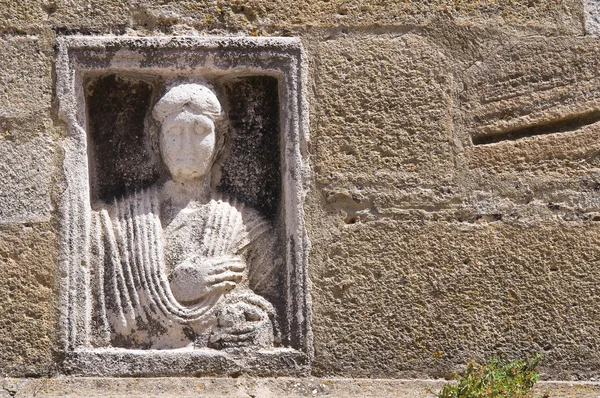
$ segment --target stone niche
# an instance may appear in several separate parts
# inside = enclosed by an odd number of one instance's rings
[[[59,203],[62,222],[60,262],[61,347],[64,351],[63,372],[74,375],[103,376],[308,375],[312,350],[307,272],[308,241],[303,222],[303,204],[308,182],[307,145],[308,140],[304,58],[300,42],[295,38],[145,37],[68,37],[58,38],[57,86],[60,114],[69,129],[64,144],[64,172],[67,180]]]

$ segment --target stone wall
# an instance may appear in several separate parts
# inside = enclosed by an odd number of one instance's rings
[[[0,0],[0,272],[0,374],[17,376],[54,374],[61,359],[54,345],[58,331],[58,202],[64,189],[63,140],[67,133],[57,114],[54,71],[56,36],[75,34],[300,36],[308,59],[312,182],[305,208],[308,233],[312,243],[309,265],[312,294],[314,347],[313,375],[323,376],[402,378],[447,376],[470,360],[502,355],[513,358],[536,352],[545,353],[544,377],[558,379],[596,377],[600,366],[600,223],[599,72],[600,42],[586,33],[584,4],[579,0],[410,0],[199,1],[70,1]]]

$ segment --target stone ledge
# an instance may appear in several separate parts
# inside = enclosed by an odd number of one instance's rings
[[[66,397],[176,397],[316,397],[320,396],[335,397],[401,397],[406,398],[435,397],[445,380],[414,380],[323,378],[190,378],[86,378],[63,377],[42,379],[22,378],[7,378],[1,379],[0,397]],[[545,392],[549,392],[552,398],[576,397],[581,398],[597,398],[600,394],[600,383],[584,382],[545,381],[537,383],[535,396],[540,396]]]
[[[260,351],[238,355],[217,350],[207,349],[144,350],[143,350],[112,349],[79,350],[68,354],[63,369],[68,376],[123,376],[127,377],[176,376],[183,374],[191,376],[204,376],[223,375],[234,376],[244,374],[257,377],[264,376],[292,376],[301,377],[309,374],[309,364],[307,355],[294,349],[282,348]]]

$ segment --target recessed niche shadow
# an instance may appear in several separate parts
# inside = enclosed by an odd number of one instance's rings
[[[86,90],[86,109],[88,120],[88,151],[90,159],[90,179],[92,203],[100,200],[108,203],[154,184],[160,177],[160,169],[156,157],[156,144],[149,136],[145,124],[156,89],[152,82],[111,73],[103,76],[88,77],[84,83]]]
[[[85,80],[86,108],[88,120],[88,151],[90,162],[90,183],[92,204],[98,201],[109,203],[165,180],[167,171],[161,163],[157,133],[151,128],[150,111],[164,82],[158,77],[137,78],[133,76],[112,73],[107,75],[89,76]],[[281,192],[278,80],[274,77],[257,75],[227,78],[213,84],[222,95],[226,122],[220,127],[226,130],[226,141],[217,159],[220,174],[217,178],[218,190],[231,196],[257,209],[268,218],[273,219],[277,216]]]

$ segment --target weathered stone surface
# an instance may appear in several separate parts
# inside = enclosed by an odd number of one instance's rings
[[[63,199],[65,165],[56,132],[60,122],[52,110],[55,34],[202,34],[299,35],[309,60],[310,144],[313,184],[305,210],[312,251],[310,258],[316,346],[314,373],[318,375],[401,377],[438,377],[461,369],[469,359],[501,354],[514,358],[532,352],[545,352],[544,378],[596,378],[599,367],[598,261],[600,206],[599,131],[599,41],[582,34],[596,34],[595,2],[575,0],[297,1],[137,1],[133,2],[0,0],[0,265],[6,274],[0,281],[0,374],[46,374],[52,362],[49,347],[57,341],[54,278],[58,271],[55,224],[61,219],[52,202]],[[249,382],[215,381],[216,389],[198,387],[199,379],[189,379],[181,394],[298,394],[384,394],[398,387],[364,381],[342,390],[321,388],[322,381]],[[170,393],[161,381],[63,379],[35,385],[37,395],[89,394],[84,388],[111,388],[118,393],[141,385],[139,396]],[[598,385],[579,384],[572,388],[557,384],[552,396],[598,396]],[[421,387],[411,396],[423,396]]]
[[[253,396],[269,398],[284,397],[326,397],[337,398],[354,397],[385,398],[389,397],[402,398],[433,398],[441,388],[444,380],[393,380],[369,379],[275,378],[254,378],[240,377],[227,379],[203,378],[71,378],[39,379],[18,379],[10,378],[0,379],[0,397],[4,391],[6,396],[23,397],[31,396],[47,398],[54,397],[96,397],[100,395],[115,397],[215,397],[244,397]],[[538,382],[535,387],[535,396],[541,396],[547,392],[554,398],[596,398],[600,392],[599,383],[581,382]]]
[[[135,9],[135,2],[107,0],[95,0],[92,2],[77,0],[41,0],[40,5],[47,15],[47,23],[59,31],[79,31],[85,32],[123,33],[124,29],[130,25],[131,10]]]
[[[51,195],[56,156],[55,144],[51,139],[52,122],[48,120],[22,119],[4,119],[0,118],[0,182],[0,223],[30,222],[49,221],[51,217],[52,205]]]
[[[256,378],[240,377],[227,379],[203,378],[102,378],[18,379],[0,379],[0,385],[6,392],[18,397],[32,396],[49,398],[66,396],[87,397],[102,395],[114,397],[229,397],[245,397],[252,396],[269,398],[282,397],[346,397],[350,396],[373,397],[399,397],[410,398],[433,397],[432,391],[436,391],[443,382],[438,380],[426,381],[352,379],[284,378]],[[597,390],[595,384],[590,390]]]
[[[397,222],[386,220],[369,223],[351,225],[332,235],[327,247],[313,248],[318,266],[313,268],[313,294],[323,299],[313,302],[316,358],[315,374],[349,374],[358,376],[393,377],[447,376],[470,358],[486,358],[493,354],[517,358],[527,352],[546,353],[545,370],[550,376],[563,378],[575,373],[583,377],[596,377],[600,358],[595,347],[599,344],[595,326],[600,320],[600,314],[596,305],[600,291],[595,287],[599,276],[597,248],[599,243],[598,226],[594,223],[547,224],[533,228],[510,226],[500,222],[483,225]]]
[[[27,0],[1,0],[0,28],[6,30],[15,29],[23,31],[31,31],[43,26],[51,26],[63,31],[118,33],[131,29],[184,34],[192,28],[204,31],[239,31],[255,34],[273,34],[304,30],[308,27],[345,27],[352,26],[376,30],[382,27],[405,25],[409,26],[429,24],[439,18],[453,19],[463,23],[481,23],[553,34],[581,34],[583,30],[583,9],[579,0],[553,2],[538,0],[475,0],[397,1],[365,2],[357,0],[309,1],[290,2],[285,0],[275,0],[264,2],[256,0],[223,2],[199,1],[158,2],[143,0],[132,2],[120,2],[105,0],[90,3],[79,0]]]
[[[315,60],[312,137],[317,188],[310,193],[309,231],[313,244],[311,260],[316,361],[314,371],[318,375],[338,374],[375,377],[417,377],[446,376],[462,367],[470,357],[487,358],[492,355],[518,357],[530,352],[546,352],[546,377],[595,377],[599,359],[595,348],[600,343],[595,337],[597,291],[595,287],[598,229],[594,222],[598,212],[597,124],[590,124],[572,131],[475,146],[470,142],[476,130],[509,122],[527,125],[543,118],[552,120],[595,108],[597,41],[578,39],[510,39],[500,47],[482,38],[472,49],[457,49],[454,43],[437,40],[442,32],[433,28],[428,39],[415,38],[412,43],[434,43],[428,53],[442,52],[447,57],[436,68],[413,53],[378,50],[399,39],[367,38],[360,50],[349,46],[351,58],[375,54],[372,60],[326,69],[325,65],[336,57],[322,48],[309,47],[314,54],[328,54]],[[364,87],[383,80],[389,54],[394,54],[390,64],[403,65],[443,76],[450,73],[452,92],[444,103],[441,90],[423,103],[436,108],[440,114],[452,113],[453,123],[405,123],[419,126],[412,139],[390,151],[394,160],[408,158],[403,151],[423,154],[412,175],[393,186],[377,170],[379,158],[368,158],[369,143],[401,130],[392,122],[425,114],[410,101],[401,101],[402,115],[377,106],[379,100],[394,98],[390,91],[417,98],[438,87],[431,83],[420,87],[416,72],[408,73],[410,81],[405,87],[401,76],[395,76],[375,91],[375,100],[352,101]],[[337,100],[339,108],[363,122],[385,114],[386,120],[381,128],[362,129],[363,135],[351,141],[353,131],[342,121],[330,129],[329,104],[322,100],[329,95]],[[352,74],[358,86],[343,92],[343,76]],[[502,104],[484,102],[494,94],[507,96]],[[401,175],[403,164],[381,169]],[[447,162],[427,154],[449,152]],[[340,141],[353,156],[343,157]],[[366,169],[368,177],[354,181]],[[484,117],[481,110],[487,107],[493,109]],[[340,168],[338,159],[350,159]]]
[[[18,31],[22,31],[27,28],[39,28],[39,25],[44,22],[46,15],[42,6],[42,1],[38,0],[12,1],[10,0],[2,0],[0,3],[0,28],[9,31],[13,29]]]
[[[319,43],[308,43],[308,52],[313,56],[315,95],[311,101],[313,108],[312,140],[314,147],[313,161],[317,185],[330,205],[351,216],[357,212],[382,211],[381,207],[405,207],[409,202],[420,208],[435,207],[450,200],[449,190],[454,178],[454,154],[452,146],[452,120],[450,111],[452,78],[444,55],[426,38],[410,34],[399,37],[387,36],[341,37]]]
[[[597,36],[600,32],[600,4],[593,0],[583,0],[585,20],[585,30],[586,34]]]
[[[55,164],[53,136],[53,125],[49,112],[51,107],[52,85],[52,62],[53,51],[47,35],[35,36],[6,36],[0,36],[0,51],[2,68],[0,68],[0,176],[0,223],[48,221],[51,216],[51,204],[50,193]]]
[[[0,3],[0,29],[8,32],[12,31],[33,33],[43,28],[51,27],[58,31],[78,30],[83,31],[103,31],[107,33],[123,31],[124,27],[130,25],[130,2],[103,0],[91,2],[72,0],[27,0],[23,1],[3,0]]]
[[[0,53],[2,57],[2,67],[0,71],[0,121],[4,118],[27,117],[38,116],[40,112],[48,111],[51,105],[52,87],[52,75],[53,51],[47,35],[37,36],[13,36],[1,35],[0,40]]]
[[[593,112],[598,105],[597,93],[600,87],[599,77],[594,68],[600,57],[597,38],[579,38],[573,39],[557,38],[547,39],[538,37],[533,39],[507,38],[498,46],[491,46],[487,50],[479,52],[481,58],[459,73],[459,88],[458,99],[465,118],[464,127],[477,144],[476,138],[489,137],[497,137],[497,141],[505,139],[519,139],[518,129],[531,126],[548,125],[546,131],[529,131],[530,135],[552,133],[555,124],[557,132],[580,126],[564,126],[557,123],[573,116],[594,115],[589,122],[598,121]]]
[[[455,115],[455,130],[464,150],[457,154],[458,163],[465,165],[467,171],[460,176],[469,202],[482,214],[495,214],[515,220],[531,222],[536,218],[565,220],[588,219],[599,210],[600,202],[597,193],[599,179],[597,154],[600,149],[597,140],[599,126],[597,113],[599,80],[594,66],[600,56],[597,39],[552,39],[537,38],[529,40],[511,39],[487,52],[483,57],[458,75],[460,88]]]
[[[57,259],[55,226],[50,223],[4,225],[0,227],[0,289],[0,368],[3,375],[16,375],[21,376],[46,374],[53,365],[51,351],[56,341],[58,320],[56,282]]]
[[[279,0],[267,2],[255,1],[235,1],[228,3],[216,3],[189,1],[166,4],[158,4],[146,1],[140,2],[140,11],[133,14],[144,27],[154,28],[174,23],[196,27],[201,29],[222,28],[260,33],[283,29],[301,29],[305,27],[356,26],[360,27],[426,24],[439,17],[515,26],[556,33],[561,32],[582,32],[582,10],[578,1],[572,0],[559,4],[540,1],[516,1],[506,2],[494,0],[471,0],[460,2],[449,0],[440,0],[432,2],[398,1],[369,2],[336,0],[332,1],[312,1],[308,0],[293,2]]]

